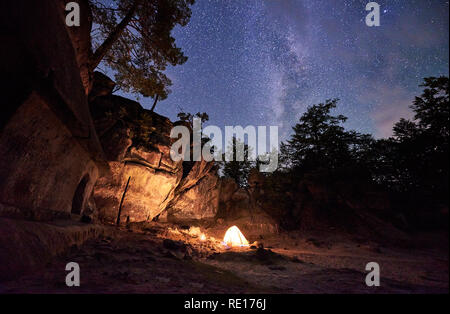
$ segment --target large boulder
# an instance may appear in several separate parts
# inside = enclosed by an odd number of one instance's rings
[[[218,210],[219,196],[219,190],[218,186],[219,178],[215,172],[208,172],[194,184],[190,185],[188,188],[176,193],[176,196],[168,208],[167,213],[167,219],[172,222],[178,222],[196,220],[212,220],[216,215]]]
[[[173,123],[168,119],[148,110],[143,109],[139,103],[119,96],[111,95],[114,83],[102,74],[96,73],[90,97],[90,106],[97,132],[111,168],[110,174],[99,179],[95,189],[94,197],[99,211],[99,219],[110,222],[117,221],[121,199],[124,198],[120,213],[120,221],[137,222],[157,218],[161,220],[168,219],[175,222],[180,221],[213,219],[218,211],[219,195],[219,182],[216,167],[213,162],[199,161],[173,161],[170,156],[170,148],[175,139],[170,138],[171,129],[176,125],[184,122]],[[128,179],[129,183],[125,193]]]
[[[174,162],[170,156],[170,147],[173,141],[170,137],[170,132],[173,126],[170,120],[143,108],[136,102],[119,96],[108,95],[95,98],[91,103],[91,111],[94,118],[94,122],[111,169],[109,174],[100,178],[95,186],[94,197],[99,213],[99,219],[106,222],[116,222],[122,198],[123,200],[120,215],[120,222],[137,222],[151,220],[162,213],[175,195],[175,190],[182,179],[182,161]]]
[[[217,170],[215,166],[214,162],[207,162],[203,159],[200,161],[183,161],[183,178],[177,190],[180,193],[184,191],[188,190],[197,184],[202,179],[209,174],[213,173],[217,178]]]
[[[175,189],[179,182],[181,176],[176,173],[171,173],[134,162],[125,162],[110,162],[111,171],[110,175],[102,177],[97,181],[94,192],[94,196],[97,207],[99,211],[99,219],[105,222],[115,222],[118,216],[119,207],[122,197],[124,197],[121,212],[121,222],[138,222],[151,220],[165,209],[169,201],[173,198]],[[125,194],[125,189],[129,180],[128,187]]]
[[[166,211],[158,218],[161,220],[168,220],[176,223],[187,222],[197,220],[213,220],[216,216],[219,206],[219,195],[220,187],[216,164],[213,162],[208,162],[203,159],[199,161],[183,161],[183,172],[182,179],[175,192],[175,197],[169,204]],[[185,121],[177,121],[173,125],[182,125],[187,127],[192,133],[191,125]],[[191,156],[192,158],[193,147],[194,143],[191,142]]]

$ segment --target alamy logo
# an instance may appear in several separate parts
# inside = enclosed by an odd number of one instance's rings
[[[80,285],[80,268],[78,263],[74,262],[68,262],[65,268],[66,271],[70,271],[66,276],[66,277],[65,281],[67,286],[70,287],[74,286],[79,287]]]
[[[274,172],[278,167],[278,126],[269,126],[269,137],[267,137],[267,126],[248,126],[244,128],[241,126],[225,126],[225,154],[223,154],[223,139],[222,130],[216,126],[210,125],[202,129],[202,123],[200,118],[194,118],[192,126],[192,155],[191,152],[191,130],[186,126],[180,125],[175,127],[171,130],[170,137],[179,139],[171,146],[170,157],[175,161],[190,161],[192,156],[192,161],[198,161],[205,160],[209,162],[213,160],[218,161],[244,161],[246,157],[249,161],[254,161],[258,160],[259,171],[264,172]],[[245,136],[247,136],[247,144],[251,149],[248,150],[248,156],[245,156],[246,152],[244,141]],[[227,145],[233,143],[236,145]],[[235,138],[239,140],[234,141]]]
[[[80,26],[80,8],[78,3],[74,2],[68,2],[66,5],[65,10],[70,12],[66,15],[65,23],[66,21],[66,25],[70,27],[75,26]]]
[[[370,287],[375,286],[377,287],[380,286],[380,267],[378,263],[374,262],[371,262],[366,265],[366,271],[370,271],[367,275],[365,281],[366,285]]]
[[[376,2],[371,2],[366,5],[366,11],[370,11],[370,12],[366,17],[365,21],[367,26],[371,27],[376,26],[380,26],[380,5]]]

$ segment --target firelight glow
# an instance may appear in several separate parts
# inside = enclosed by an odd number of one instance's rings
[[[250,245],[249,244],[247,240],[237,226],[231,226],[226,232],[223,241],[223,243],[229,247],[246,246]]]

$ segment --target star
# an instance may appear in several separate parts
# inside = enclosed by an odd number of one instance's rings
[[[426,76],[448,75],[449,46],[448,31],[448,4],[441,1],[420,0],[392,1],[389,8],[384,8],[383,13],[400,12],[381,16],[381,27],[373,28],[367,27],[364,22],[366,13],[358,1],[351,0],[335,1],[330,0],[236,1],[211,0],[207,1],[197,1],[193,7],[191,21],[184,27],[177,27],[173,33],[177,44],[189,59],[185,64],[168,68],[166,75],[173,80],[172,92],[167,99],[158,103],[157,112],[174,120],[180,107],[191,113],[208,112],[210,119],[208,123],[223,128],[227,125],[279,126],[280,141],[291,134],[291,128],[308,106],[333,98],[340,98],[336,112],[347,116],[346,128],[380,137],[392,134],[393,123],[411,114],[409,104],[420,91],[418,86]],[[152,104],[151,98],[140,102],[149,109]]]

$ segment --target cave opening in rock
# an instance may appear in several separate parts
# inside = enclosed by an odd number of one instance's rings
[[[81,180],[78,185],[76,189],[73,197],[71,213],[73,214],[77,214],[77,215],[81,214],[85,192],[87,184],[89,181],[89,176],[87,173]]]

